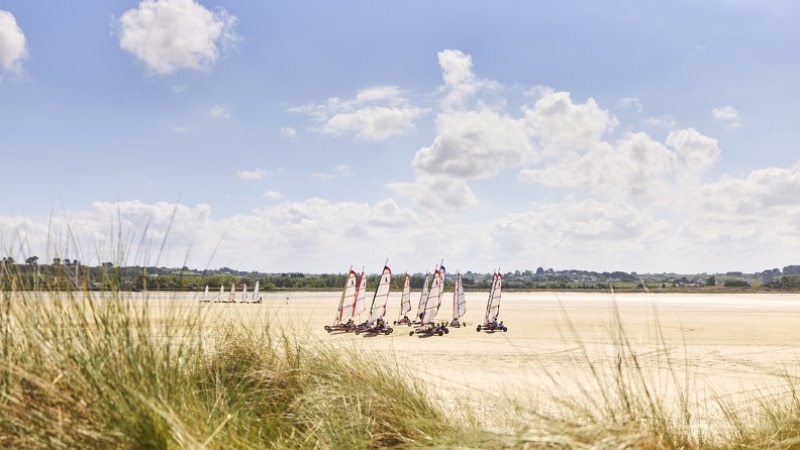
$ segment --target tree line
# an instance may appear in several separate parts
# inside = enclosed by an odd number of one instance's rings
[[[71,290],[174,291],[203,291],[207,285],[212,291],[224,285],[227,291],[235,284],[239,290],[244,283],[251,287],[258,281],[262,291],[335,290],[342,289],[346,281],[347,274],[305,274],[296,272],[269,274],[254,272],[237,271],[226,267],[215,270],[197,270],[184,267],[179,269],[173,268],[134,266],[117,266],[109,262],[96,266],[83,266],[78,261],[55,260],[53,264],[38,264],[38,258],[28,258],[25,264],[17,264],[10,258],[4,258],[0,270],[0,286],[4,289],[56,291]],[[489,289],[489,281],[476,281],[464,277],[465,289]],[[425,276],[420,274],[409,275],[411,289],[422,290]],[[393,288],[401,290],[404,276],[394,276]],[[368,287],[377,285],[380,274],[368,275]],[[445,288],[452,287],[452,281],[445,281]]]

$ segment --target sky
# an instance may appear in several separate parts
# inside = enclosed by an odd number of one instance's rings
[[[796,124],[800,76],[800,3],[780,1],[550,1],[220,2],[181,0],[46,2],[0,0],[0,231],[0,253],[21,262],[34,255],[46,263],[56,258],[102,263],[276,272],[343,273],[351,267],[377,274],[386,262],[396,272],[430,272],[442,261],[449,272],[537,269],[685,273],[756,272],[800,263],[800,128]]]

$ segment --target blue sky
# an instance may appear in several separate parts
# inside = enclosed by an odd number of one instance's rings
[[[351,265],[378,272],[387,258],[394,271],[424,272],[443,259],[450,272],[548,268],[648,272],[695,272],[756,271],[800,263],[800,158],[795,110],[800,101],[799,4],[775,1],[639,2],[608,1],[508,2],[198,2],[190,0],[50,2],[0,1],[0,143],[4,193],[0,198],[0,240],[4,256],[78,259],[87,265],[103,262],[267,271],[344,272]]]

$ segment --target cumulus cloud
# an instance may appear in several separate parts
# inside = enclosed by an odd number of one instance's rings
[[[221,105],[213,105],[209,111],[209,115],[214,118],[219,119],[227,119],[231,117],[231,115],[227,108]]]
[[[294,139],[297,135],[297,133],[295,129],[291,127],[283,127],[281,128],[280,129],[280,134],[282,137],[286,137],[290,139]]]
[[[233,30],[238,19],[223,9],[209,10],[193,0],[143,0],[137,8],[126,11],[117,22],[120,47],[133,55],[155,74],[163,75],[172,73],[181,69],[204,69],[216,63],[223,51],[234,45],[238,38]]]
[[[237,172],[237,177],[242,180],[258,180],[262,179],[266,176],[267,172],[265,170],[258,168],[260,169],[248,170],[241,170]]]
[[[384,256],[400,259],[420,254],[423,249],[415,246],[417,242],[431,245],[423,236],[434,233],[439,223],[430,218],[424,219],[411,210],[400,206],[390,199],[373,204],[353,202],[332,203],[317,197],[300,202],[281,202],[242,214],[213,220],[210,206],[205,204],[190,206],[160,202],[149,204],[137,201],[109,202],[96,202],[86,211],[68,213],[65,217],[54,217],[43,223],[27,219],[13,219],[0,215],[0,234],[21,240],[12,247],[29,249],[43,260],[50,260],[54,257],[76,259],[87,265],[98,265],[107,261],[120,265],[163,265],[169,267],[215,268],[227,266],[252,270],[277,271],[330,271],[330,261],[339,261],[342,265],[379,263],[366,259],[364,255],[380,255],[382,265]],[[68,237],[74,243],[67,254],[53,243]],[[412,244],[399,250],[393,248],[398,236]],[[31,255],[9,254],[20,261]],[[429,247],[432,251],[443,252],[443,248]],[[273,191],[268,197],[279,198]]]
[[[451,211],[469,208],[477,206],[479,202],[472,190],[464,179],[443,175],[421,175],[413,183],[407,182],[396,182],[387,184],[388,188],[401,195],[411,197],[415,203],[421,206],[442,211]]]
[[[676,127],[676,119],[674,116],[667,114],[657,116],[652,116],[647,118],[642,122],[646,125],[658,128],[667,129],[672,129]]]
[[[640,99],[632,97],[626,97],[617,101],[617,107],[621,109],[628,109],[636,111],[637,113],[642,111],[642,105]]]
[[[502,91],[502,85],[495,81],[477,78],[472,69],[472,57],[458,50],[447,49],[438,53],[438,61],[442,72],[443,84],[440,88],[445,94],[440,106],[443,111],[448,111],[465,108],[479,93],[494,94]]]
[[[705,183],[687,205],[692,208],[690,217],[682,224],[679,236],[681,240],[692,244],[696,250],[714,253],[723,250],[727,254],[745,258],[750,266],[755,262],[764,264],[763,268],[774,267],[775,261],[796,261],[793,251],[794,246],[786,244],[797,240],[800,235],[800,204],[795,200],[800,189],[800,165],[790,168],[767,168],[755,170],[743,177],[725,176],[714,182]]]
[[[431,145],[419,149],[412,160],[415,176],[414,182],[394,182],[387,186],[399,194],[409,196],[419,205],[439,208],[446,203],[448,208],[463,209],[478,206],[479,200],[469,185],[472,180],[489,178],[508,170],[518,170],[518,180],[524,183],[568,189],[601,199],[662,207],[680,202],[685,193],[697,187],[706,173],[718,162],[720,154],[717,140],[703,135],[693,128],[671,130],[664,141],[656,141],[648,133],[628,131],[613,141],[609,140],[611,133],[619,124],[619,120],[590,97],[584,102],[574,102],[569,93],[539,86],[526,94],[533,99],[521,107],[519,115],[504,112],[504,101],[483,102],[475,100],[504,91],[498,83],[479,79],[472,71],[471,58],[456,51],[440,52],[440,65],[443,71],[442,102],[436,118],[436,136]],[[628,98],[621,101],[620,106],[639,108],[638,99]]]
[[[270,200],[277,200],[281,199],[285,197],[284,194],[281,193],[277,191],[272,190],[268,190],[263,194],[263,198]]]
[[[344,135],[353,135],[360,140],[383,141],[415,130],[414,121],[426,114],[427,110],[413,106],[397,87],[389,86],[379,86],[359,91],[354,98],[344,99],[336,97],[328,99],[325,104],[313,104],[290,108],[290,111],[307,114],[321,125],[313,130],[321,133],[335,136]]]
[[[354,172],[351,166],[347,165],[338,165],[329,172],[316,172],[312,174],[312,179],[317,180],[331,180],[339,178],[354,176]]]
[[[427,174],[446,174],[454,177],[473,178],[485,178],[496,174],[504,168],[517,166],[524,161],[533,148],[526,134],[525,124],[519,120],[484,108],[477,111],[458,111],[440,114],[436,119],[437,135],[431,146],[418,150],[411,164],[419,172]]]
[[[493,220],[487,233],[492,239],[491,252],[507,265],[525,267],[532,265],[525,259],[534,258],[554,267],[569,268],[575,267],[575,259],[580,260],[582,255],[592,259],[595,264],[607,263],[616,270],[630,263],[631,271],[641,266],[641,254],[659,255],[665,236],[673,235],[673,225],[625,202],[587,199],[580,201],[537,204],[529,210],[499,217]]]
[[[556,92],[548,90],[531,106],[523,106],[524,121],[530,135],[540,144],[540,158],[557,157],[566,153],[580,153],[593,146],[602,139],[607,132],[614,129],[619,123],[608,111],[601,109],[594,99],[590,98],[584,103],[575,103],[568,92]]]
[[[17,24],[15,16],[8,11],[0,10],[0,66],[9,71],[18,72],[21,70],[21,63],[28,55],[26,43],[26,38],[22,30]]]
[[[693,129],[671,131],[664,143],[655,140],[645,132],[628,132],[614,142],[599,141],[587,147],[584,152],[571,154],[561,153],[560,157],[551,159],[537,167],[521,170],[519,174],[520,181],[554,187],[582,188],[598,196],[655,204],[662,204],[679,201],[685,190],[695,188],[699,180],[718,160],[720,152],[716,140],[703,135]]]
[[[389,186],[399,193],[412,196],[419,204],[429,204],[430,178],[434,176],[446,176],[450,186],[447,190],[458,191],[451,206],[469,207],[477,205],[479,201],[467,184],[469,180],[489,178],[509,169],[522,169],[524,165],[552,161],[577,160],[583,154],[601,144],[603,136],[617,126],[617,119],[590,98],[584,103],[574,103],[567,92],[555,92],[548,88],[538,88],[530,93],[538,96],[533,105],[523,106],[519,115],[514,116],[504,111],[505,102],[495,98],[503,89],[497,82],[480,79],[471,73],[471,59],[457,51],[440,52],[440,64],[444,73],[443,99],[436,120],[437,135],[430,146],[419,148],[412,162],[417,179],[411,183],[393,183]],[[491,102],[476,100],[483,97],[491,97]],[[532,179],[530,173],[522,178]]]
[[[265,253],[279,259],[284,267],[315,265],[314,261],[342,261],[342,265],[353,264],[369,264],[375,261],[364,261],[364,255],[383,255],[399,259],[403,254],[417,252],[411,233],[420,233],[419,228],[428,229],[438,224],[423,219],[411,210],[401,207],[390,199],[373,204],[350,202],[333,203],[319,198],[312,198],[301,202],[288,202],[262,208],[253,213],[254,219],[264,223],[256,228],[269,228],[268,236],[258,238],[259,242],[270,242],[265,247]],[[412,243],[408,248],[398,249],[393,243],[402,235],[397,233],[408,233],[406,241]]]
[[[44,224],[25,219],[19,221],[0,216],[0,235],[18,237],[25,248],[31,251],[42,260],[48,261],[55,257],[78,260],[87,265],[97,265],[109,261],[115,264],[150,265],[170,264],[174,267],[180,267],[190,258],[195,242],[210,243],[209,255],[213,250],[214,238],[218,230],[209,230],[210,216],[210,206],[206,204],[188,206],[162,202],[149,204],[137,201],[111,202],[94,202],[88,210],[67,213],[63,216],[53,216]],[[11,255],[22,260],[29,255]],[[58,242],[64,242],[64,247],[54,244]]]
[[[714,108],[711,113],[712,117],[715,121],[724,125],[727,129],[732,130],[741,127],[742,125],[740,116],[737,110],[732,106],[723,106],[725,107]]]

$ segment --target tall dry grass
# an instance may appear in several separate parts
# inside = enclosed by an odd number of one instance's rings
[[[211,321],[195,308],[177,308],[173,315],[153,320],[149,301],[135,301],[123,292],[33,292],[10,289],[3,292],[0,319],[0,448],[124,448],[147,449],[188,448],[250,449],[255,448],[409,448],[442,445],[458,433],[427,400],[422,387],[384,366],[376,366],[356,354],[344,354],[322,344],[310,346],[289,330],[274,327],[267,321],[259,326],[244,326],[240,323]]]

